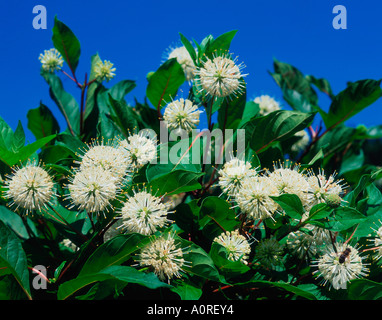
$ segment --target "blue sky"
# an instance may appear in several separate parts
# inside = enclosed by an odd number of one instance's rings
[[[35,140],[27,128],[26,114],[29,109],[38,107],[40,100],[54,112],[63,130],[67,127],[54,102],[49,97],[47,84],[39,74],[40,67],[39,54],[53,46],[51,39],[54,16],[68,25],[80,40],[82,53],[76,75],[82,82],[85,72],[89,71],[91,56],[98,52],[102,58],[112,61],[117,69],[117,77],[110,82],[110,86],[123,79],[135,80],[138,86],[125,98],[129,102],[136,98],[143,102],[147,83],[146,74],[157,69],[162,61],[163,54],[169,46],[179,43],[179,32],[199,42],[209,34],[216,36],[234,29],[238,30],[230,49],[246,66],[248,99],[264,94],[269,94],[282,102],[280,90],[268,72],[273,70],[273,58],[292,64],[304,73],[328,79],[335,94],[345,88],[346,82],[369,78],[382,79],[382,43],[381,39],[382,21],[381,17],[382,5],[379,1],[332,0],[246,1],[199,1],[102,1],[12,0],[2,5],[2,15],[0,23],[0,46],[2,75],[0,79],[0,114],[14,130],[21,119],[29,141]],[[381,124],[382,99],[346,123],[353,126],[362,123],[368,126]],[[35,30],[31,24],[34,17],[32,10],[35,5],[43,5],[47,8],[48,21],[47,30]],[[335,16],[332,12],[334,5],[344,5],[347,10],[347,30],[335,30],[331,23]],[[79,100],[79,91],[68,78],[62,77],[65,88]],[[327,110],[329,102],[325,96],[320,95],[321,106]]]

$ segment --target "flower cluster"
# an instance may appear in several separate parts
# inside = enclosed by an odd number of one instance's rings
[[[277,211],[280,211],[280,206],[271,198],[286,194],[294,194],[298,196],[304,208],[307,212],[317,203],[329,201],[331,195],[336,195],[340,197],[343,193],[344,187],[341,180],[337,181],[334,174],[326,178],[322,169],[317,176],[311,171],[307,174],[297,165],[287,161],[283,165],[275,163],[272,171],[264,169],[264,173],[257,174],[257,170],[252,168],[250,163],[237,159],[233,159],[225,164],[219,172],[219,184],[224,194],[233,198],[240,210],[250,218],[255,219],[263,219],[272,218]]]

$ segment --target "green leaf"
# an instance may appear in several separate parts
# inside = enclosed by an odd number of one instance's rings
[[[331,128],[338,125],[352,117],[380,98],[382,94],[382,90],[380,86],[382,80],[378,80],[365,79],[367,80],[362,80],[352,83],[344,90],[334,97],[327,114],[321,114],[327,128]]]
[[[321,203],[314,205],[311,209],[309,213],[309,220],[318,220],[326,218],[331,214],[333,210],[329,208],[327,204],[325,203]]]
[[[327,94],[332,100],[335,96],[332,91],[332,89],[328,80],[323,78],[315,78],[314,76],[310,75],[306,75],[306,79],[311,83],[315,85],[320,91],[326,94]]]
[[[28,129],[33,133],[37,140],[50,135],[59,133],[60,129],[59,125],[56,119],[50,109],[45,105],[40,102],[40,106],[34,109],[30,109],[27,114],[28,122]]]
[[[79,107],[76,101],[73,96],[64,90],[62,82],[60,78],[56,74],[47,72],[41,69],[41,74],[50,87],[50,95],[53,100],[56,104],[63,115],[68,126],[68,128],[71,134],[74,135],[78,134],[79,130],[80,122],[80,112]]]
[[[225,231],[232,231],[239,225],[239,221],[235,219],[237,213],[231,208],[231,204],[225,200],[219,197],[213,196],[209,196],[202,201],[200,208],[199,219],[199,223],[204,235],[211,240],[218,236]]]
[[[261,280],[254,279],[249,281],[241,283],[235,283],[235,285],[240,286],[252,288],[252,287],[261,288],[276,288],[289,292],[306,299],[311,300],[317,300],[317,298],[311,293],[298,287],[292,285],[288,283],[262,280]]]
[[[103,269],[107,267],[115,265],[119,265],[128,260],[133,253],[137,250],[145,245],[149,242],[149,237],[135,233],[125,235],[119,235],[113,238],[106,242],[96,249],[93,253],[85,263],[80,272],[79,276],[82,276],[90,274],[97,273]]]
[[[201,172],[200,164],[179,163],[175,165],[169,162],[170,163],[149,164],[146,170],[146,178],[154,192],[158,192],[158,195],[169,194],[176,194],[184,192],[196,190],[202,188],[198,181],[199,178],[205,174]]]
[[[196,287],[194,284],[185,282],[183,279],[179,281],[174,281],[173,286],[170,290],[175,293],[176,293],[180,296],[181,300],[199,300],[203,292],[200,288]]]
[[[52,41],[54,46],[61,54],[66,62],[69,66],[72,71],[75,72],[79,61],[81,50],[79,41],[69,27],[68,27],[62,22],[55,17],[54,21]]]
[[[189,40],[182,34],[179,31],[180,38],[182,43],[189,53],[191,58],[196,65],[197,58],[197,54],[193,46]]]
[[[283,194],[277,197],[272,196],[271,198],[277,203],[278,203],[285,212],[289,216],[294,219],[298,219],[300,220],[305,211],[304,210],[303,206],[300,199],[297,195],[293,194]]]
[[[8,149],[10,147],[9,146],[13,145],[14,133],[10,126],[5,122],[5,120],[0,117],[0,147],[4,149]]]
[[[330,217],[329,224],[331,230],[334,231],[343,231],[363,222],[368,218],[364,216],[364,215],[354,208],[342,206],[334,210],[334,214]]]
[[[244,127],[249,132],[250,138],[250,147],[258,153],[264,150],[270,146],[275,142],[285,140],[293,136],[297,132],[302,130],[308,126],[312,121],[315,114],[309,114],[295,111],[279,110],[262,117],[255,118],[246,124]]]
[[[30,144],[23,147],[16,152],[12,152],[4,149],[0,147],[0,160],[1,160],[5,163],[10,166],[12,166],[20,162],[24,162],[26,160],[34,153],[44,146],[56,137],[56,135],[51,135],[46,137],[45,137],[38,140]]]
[[[351,281],[348,287],[348,296],[350,300],[382,300],[382,284],[377,282],[366,279],[356,279]]]
[[[134,112],[132,108],[128,106],[124,100],[116,100],[112,98],[111,94],[109,94],[109,101],[111,108],[112,106],[113,113],[111,116],[111,118],[118,127],[122,134],[127,138],[129,137],[129,132],[132,132],[134,128],[138,126],[137,118],[137,114]]]
[[[32,298],[31,295],[29,281],[29,275],[27,267],[27,260],[26,255],[23,249],[20,241],[17,237],[4,223],[0,221],[0,269],[6,268],[10,270],[7,271],[12,274],[25,293],[29,300]]]
[[[16,152],[17,151],[22,148],[25,144],[25,133],[20,120],[19,119],[17,127],[14,133],[12,150]]]
[[[237,32],[237,30],[233,30],[228,32],[227,32],[219,36],[215,39],[213,40],[208,49],[208,53],[205,54],[211,54],[216,50],[228,51],[230,47],[232,41]]]
[[[0,221],[2,221],[11,230],[19,237],[25,239],[29,239],[29,235],[24,223],[21,217],[16,213],[10,210],[4,206],[0,206]],[[33,223],[29,218],[26,218],[27,223],[29,229],[35,231],[35,235],[37,235],[37,232]]]
[[[221,275],[219,273],[215,266],[213,261],[209,255],[200,247],[191,241],[184,240],[178,237],[182,248],[188,248],[187,253],[183,257],[188,263],[181,268],[189,274],[197,276],[214,281],[221,282],[225,282]]]
[[[242,79],[239,81],[243,81],[244,87],[245,88],[243,93],[232,100],[224,100],[223,104],[219,107],[218,118],[219,128],[223,130],[226,129],[237,129],[241,123],[243,118],[243,114],[246,107],[246,101],[247,95],[244,81]]]
[[[155,108],[159,109],[174,99],[179,88],[185,81],[185,76],[181,65],[177,61],[175,57],[164,62],[158,69],[150,78],[146,91],[146,95]]]
[[[172,286],[160,281],[154,273],[147,273],[139,271],[132,267],[126,266],[110,266],[96,273],[87,274],[65,282],[59,286],[57,297],[60,301],[66,299],[72,295],[77,291],[95,282],[113,279],[127,283],[133,283],[141,285],[150,289],[165,288],[172,288]]]
[[[274,73],[270,73],[274,79],[283,91],[286,101],[290,104],[292,108],[295,108],[301,111],[310,112],[314,111],[314,106],[317,106],[318,101],[318,97],[316,92],[312,87],[310,82],[302,73],[302,72],[295,67],[289,64],[281,62],[275,59],[274,60]],[[306,101],[298,108],[292,102],[296,100],[297,96],[300,104],[302,101]],[[290,98],[294,96],[293,100]],[[302,105],[304,105],[303,109]]]
[[[149,185],[152,189],[158,196],[166,194],[169,195],[182,193],[184,192],[196,190],[202,188],[198,180],[205,173],[197,173],[185,170],[175,170],[161,176],[155,178],[149,181]]]

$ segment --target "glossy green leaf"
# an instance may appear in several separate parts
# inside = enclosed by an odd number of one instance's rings
[[[381,97],[382,93],[381,84],[381,80],[376,80],[369,79],[365,80],[362,80],[352,83],[344,90],[334,97],[327,114],[321,114],[325,123],[326,127],[331,128],[336,126],[347,120],[372,104]]]
[[[58,122],[51,111],[47,106],[40,102],[40,106],[34,109],[30,109],[27,114],[28,122],[28,128],[34,135],[38,139],[54,134],[60,133],[60,128]]]
[[[79,290],[95,282],[113,279],[127,283],[132,283],[141,285],[150,289],[165,288],[172,288],[169,284],[160,281],[154,273],[147,273],[139,271],[133,267],[125,266],[118,266],[114,265],[101,270],[96,273],[92,273],[80,276],[72,280],[70,280],[60,285],[57,296],[60,301],[68,298],[74,294]]]
[[[150,77],[146,92],[147,97],[154,107],[158,109],[162,108],[166,104],[171,102],[176,96],[177,92],[179,88],[185,81],[185,76],[181,65],[177,61],[175,57],[164,62],[152,76]]]
[[[17,237],[4,223],[0,221],[0,269],[7,268],[14,277],[25,293],[28,299],[32,298],[30,290],[29,279],[29,274],[27,266],[27,258],[25,253],[22,247],[22,243]]]
[[[70,66],[68,67],[75,72],[79,61],[81,50],[79,41],[69,27],[55,17],[54,21],[52,41],[55,47],[61,54],[66,63]]]
[[[110,266],[119,265],[128,260],[135,251],[142,247],[149,242],[149,237],[135,233],[125,235],[120,235],[113,238],[108,241],[95,250],[93,253],[85,263],[80,272],[79,276],[82,276],[90,274],[97,273],[103,269]]]
[[[297,195],[293,194],[283,194],[277,197],[270,197],[276,202],[277,202],[287,215],[294,219],[301,219],[305,211],[302,204],[300,199]]]
[[[279,110],[262,117],[255,118],[246,124],[244,128],[250,132],[250,147],[258,153],[264,150],[270,146],[275,142],[287,139],[295,134],[296,132],[300,131],[310,125],[314,117],[314,114],[309,114],[295,111]]]
[[[80,125],[80,110],[77,102],[73,96],[69,93],[65,91],[61,80],[56,74],[47,72],[41,69],[41,74],[45,80],[48,84],[50,88],[49,92],[52,99],[56,104],[64,117],[67,124],[69,132],[73,135],[78,134]]]

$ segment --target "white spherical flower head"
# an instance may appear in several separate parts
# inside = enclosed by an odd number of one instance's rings
[[[187,81],[192,81],[195,75],[196,69],[194,62],[185,46],[182,46],[172,49],[168,56],[168,59],[175,58],[177,59],[177,61],[181,66],[185,75]]]
[[[42,66],[43,70],[52,73],[57,70],[59,70],[62,68],[64,60],[63,59],[60,53],[54,48],[53,48],[49,50],[44,50],[44,53],[39,55],[39,59],[42,64]]]
[[[248,214],[250,218],[257,219],[261,219],[272,218],[273,220],[273,215],[278,208],[278,204],[269,197],[272,196],[279,196],[278,190],[273,182],[268,177],[262,176],[256,176],[254,177],[250,177],[243,180],[242,185],[237,194],[235,199],[242,212]]]
[[[363,262],[363,257],[360,256],[356,248],[345,243],[338,243],[336,246],[336,250],[334,250],[333,246],[327,246],[327,252],[320,258],[311,265],[319,268],[314,273],[323,278],[323,283],[325,286],[328,281],[335,290],[347,288],[347,283],[350,281],[367,275],[368,270]]]
[[[283,245],[279,243],[276,239],[272,238],[268,238],[261,241],[259,243],[256,247],[256,251],[255,256],[262,265],[267,268],[273,268],[282,264],[283,252]]]
[[[163,117],[170,131],[171,130],[184,130],[189,133],[196,128],[199,123],[200,114],[201,112],[198,108],[198,106],[193,104],[190,100],[182,98],[178,100],[175,100],[168,104],[165,110]]]
[[[305,149],[308,145],[310,140],[308,133],[304,130],[300,130],[302,131],[299,131],[294,135],[300,138],[297,142],[292,145],[291,150],[296,153],[301,151]]]
[[[126,154],[122,149],[116,148],[112,146],[102,145],[93,145],[82,155],[80,163],[80,170],[86,168],[93,167],[100,168],[105,170],[109,170],[116,178],[121,179],[128,173],[130,166]]]
[[[251,248],[249,243],[244,236],[239,234],[238,230],[229,232],[228,231],[215,238],[213,241],[223,246],[227,250],[228,256],[227,258],[232,261],[239,261],[245,264],[247,264],[246,260],[251,252]]]
[[[238,192],[242,184],[242,181],[247,177],[253,177],[257,175],[256,169],[252,169],[250,163],[243,160],[236,158],[234,158],[229,161],[225,163],[223,167],[219,171],[219,185],[223,192],[224,193],[231,197],[235,196]]]
[[[111,203],[117,196],[119,189],[117,180],[111,172],[98,167],[88,167],[76,172],[68,187],[70,194],[66,197],[71,199],[72,203],[71,209],[75,206],[80,210],[85,210],[89,213],[100,213],[111,208]]]
[[[260,96],[255,98],[254,101],[254,102],[258,104],[260,109],[258,113],[262,116],[264,116],[274,111],[280,110],[281,109],[279,103],[273,98],[268,95],[262,95]]]
[[[298,196],[302,202],[303,206],[309,206],[311,197],[309,193],[309,185],[305,178],[303,174],[299,172],[299,167],[295,166],[292,170],[287,162],[282,166],[278,166],[274,165],[274,171],[270,173],[268,172],[269,177],[277,188],[280,195],[283,194],[294,194]]]
[[[311,198],[311,206],[320,203],[324,203],[328,195],[334,195],[341,196],[344,190],[343,189],[342,180],[335,181],[336,174],[330,175],[328,179],[325,175],[324,170],[320,169],[318,175],[316,175],[312,172],[309,172],[307,179],[308,184],[309,188],[309,192],[311,195],[310,200]]]
[[[168,224],[169,220],[167,219],[168,209],[171,204],[171,202],[163,203],[161,198],[159,198],[144,190],[143,191],[135,192],[133,196],[128,197],[121,210],[121,226],[119,227],[128,233],[134,232],[146,235],[151,235],[161,228]]]
[[[366,250],[372,250],[374,251],[374,255],[373,253],[372,258],[376,261],[380,260],[382,257],[382,226],[377,230],[372,229],[375,231],[376,235],[374,238],[370,239],[373,244],[373,247]]]
[[[139,265],[144,267],[147,266],[157,275],[160,280],[168,280],[168,281],[174,277],[181,277],[182,267],[187,264],[183,257],[184,253],[181,247],[175,243],[174,235],[170,234],[166,237],[164,236],[160,238],[155,240],[145,247],[141,252],[139,256]]]
[[[240,72],[244,68],[244,64],[236,64],[236,59],[232,59],[231,54],[224,54],[222,55],[216,55],[211,59],[207,58],[207,60],[201,62],[201,66],[198,68],[196,73],[199,77],[199,82],[203,91],[210,97],[223,97],[236,96],[242,93],[244,88],[244,85],[241,78],[247,75]]]
[[[54,182],[46,170],[34,163],[30,162],[23,167],[19,167],[13,168],[13,172],[8,178],[5,183],[5,189],[4,194],[5,198],[11,200],[10,205],[15,207],[24,209],[28,213],[34,211],[40,211],[50,203],[54,194]]]
[[[112,79],[115,75],[116,68],[113,68],[113,63],[109,62],[111,61],[104,60],[104,62],[100,61],[99,61],[95,64],[94,69],[95,78],[100,81],[104,81],[104,80],[108,81]]]
[[[146,164],[154,160],[157,154],[156,147],[156,141],[147,137],[142,134],[134,134],[130,136],[126,139],[119,142],[118,148],[124,151],[127,158],[129,162],[133,169],[138,170]]]

